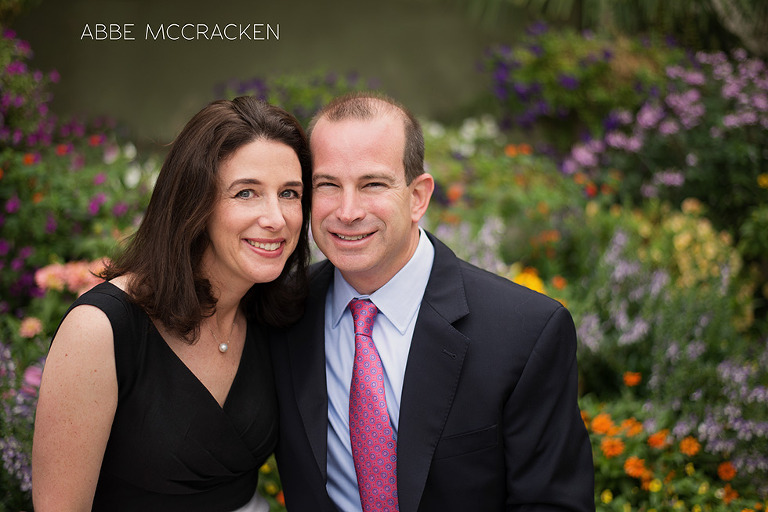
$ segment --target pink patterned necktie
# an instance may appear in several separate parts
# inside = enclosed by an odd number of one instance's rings
[[[373,324],[378,311],[377,307],[368,299],[353,299],[349,305],[353,317],[355,329],[355,349],[352,380],[350,389],[349,420],[351,444],[363,512],[379,512],[399,510],[396,473],[396,445],[387,410],[382,363],[372,337]]]

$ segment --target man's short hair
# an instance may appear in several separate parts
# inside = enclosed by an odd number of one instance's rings
[[[410,111],[397,101],[385,95],[371,92],[356,92],[335,98],[315,114],[309,124],[308,133],[310,137],[317,122],[322,118],[335,122],[351,119],[364,120],[371,120],[381,116],[392,115],[399,116],[403,120],[405,139],[403,157],[406,183],[410,184],[412,180],[424,173],[424,141],[423,134],[420,124]]]

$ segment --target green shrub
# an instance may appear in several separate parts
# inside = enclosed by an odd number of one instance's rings
[[[603,132],[603,122],[612,110],[619,107],[632,110],[640,105],[648,94],[664,84],[663,70],[667,63],[678,58],[681,53],[678,49],[663,44],[593,35],[581,35],[572,30],[550,30],[542,22],[529,27],[525,38],[514,46],[496,46],[487,51],[484,68],[490,73],[494,96],[498,100],[502,126],[509,128],[517,127],[527,131],[537,127],[536,134],[559,150],[566,150],[584,131],[598,137]]]

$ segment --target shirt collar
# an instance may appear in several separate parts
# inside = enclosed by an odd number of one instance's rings
[[[354,298],[370,298],[381,312],[388,318],[401,334],[404,334],[410,321],[418,311],[431,270],[434,257],[434,248],[423,230],[419,228],[419,243],[412,257],[400,271],[383,286],[369,296],[359,294],[343,277],[337,268],[334,272],[334,279],[329,299],[331,303],[331,319],[335,329],[348,308],[349,302]]]

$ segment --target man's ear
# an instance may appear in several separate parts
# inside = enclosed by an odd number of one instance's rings
[[[411,207],[412,221],[417,224],[426,212],[428,206],[435,186],[433,177],[429,173],[424,173],[414,178],[409,187],[411,190]]]

